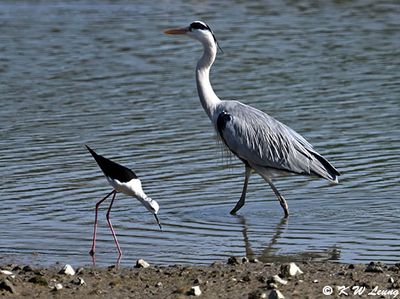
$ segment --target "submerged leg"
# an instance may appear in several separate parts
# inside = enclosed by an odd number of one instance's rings
[[[114,239],[115,244],[116,244],[119,255],[119,258],[122,254],[122,252],[120,248],[119,243],[118,241],[114,230],[110,219],[110,212],[116,195],[116,191],[114,194],[108,210],[106,216],[106,218],[112,233],[112,235]]]
[[[94,229],[93,238],[92,247],[89,253],[92,256],[94,256],[95,252],[96,242],[96,236],[98,220],[98,209],[101,203],[107,199],[108,197],[114,193],[114,197],[116,192],[117,191],[113,190],[96,204],[95,209],[95,216]]]
[[[231,215],[235,215],[238,210],[244,205],[245,201],[245,197],[246,195],[248,182],[251,174],[251,169],[247,164],[245,167],[245,178],[242,192],[241,196],[239,200],[235,206],[231,211],[230,213]]]
[[[284,211],[285,217],[286,219],[289,215],[289,212],[287,203],[283,196],[281,195],[277,189],[273,184],[271,179],[267,177],[263,176],[263,178],[267,181],[277,197],[278,201],[279,199],[280,204]]]

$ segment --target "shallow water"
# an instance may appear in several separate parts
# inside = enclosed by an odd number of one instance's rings
[[[111,215],[124,255],[121,264],[130,265],[138,258],[161,264],[186,263],[206,264],[232,255],[253,256],[266,261],[283,260],[331,260],[343,262],[366,262],[372,260],[397,263],[400,258],[399,148],[400,80],[400,5],[395,1],[326,1],[322,4],[314,1],[268,1],[201,3],[194,1],[166,1],[156,4],[137,1],[135,5],[122,2],[101,2],[97,5],[81,2],[26,2],[22,4],[9,1],[0,3],[0,166],[1,172],[0,261],[24,261],[50,265],[58,261],[82,265],[92,263],[88,254],[91,244],[95,203],[111,191],[95,162],[83,147],[87,143],[102,154],[134,169],[141,178],[146,192],[161,204],[160,216],[164,230],[160,233],[153,217],[135,200],[119,194]],[[278,179],[275,184],[287,200],[292,214],[287,221],[282,220],[283,212],[268,185],[257,174],[251,177],[246,204],[237,217],[228,214],[240,196],[244,170],[241,162],[224,154],[198,99],[194,79],[194,68],[201,51],[200,45],[189,39],[162,35],[162,30],[172,26],[184,26],[197,19],[206,20],[214,30],[224,53],[219,55],[212,71],[211,78],[217,94],[224,99],[235,98],[261,109],[292,127],[305,137],[343,173],[339,186],[322,180],[291,176]],[[105,220],[106,204],[101,210],[97,250],[97,266],[115,263],[117,253]]]

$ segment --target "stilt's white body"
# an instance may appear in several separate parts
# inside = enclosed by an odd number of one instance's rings
[[[146,208],[148,210],[152,213],[158,214],[159,207],[158,203],[154,200],[146,195],[142,188],[142,185],[140,179],[133,179],[125,183],[121,182],[117,179],[113,179],[107,176],[106,175],[107,180],[112,187],[118,192],[134,197],[142,203]]]

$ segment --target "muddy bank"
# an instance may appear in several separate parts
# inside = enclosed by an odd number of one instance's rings
[[[388,265],[378,263],[350,265],[325,262],[297,263],[293,266],[288,263],[265,263],[239,258],[231,258],[225,263],[214,263],[209,266],[187,266],[177,265],[168,267],[152,265],[147,268],[119,268],[112,266],[105,268],[78,268],[69,273],[60,273],[64,265],[47,268],[38,268],[27,265],[5,264],[0,266],[0,297],[9,298],[158,298],[278,298],[281,294],[286,298],[336,298],[344,296],[363,298],[400,298],[400,264]]]

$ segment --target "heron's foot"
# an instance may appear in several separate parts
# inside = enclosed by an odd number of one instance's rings
[[[95,252],[92,248],[89,253],[91,257],[92,255],[92,258],[95,254]]]
[[[285,213],[284,218],[288,218],[289,216],[289,211],[288,210],[284,210],[284,215]]]
[[[236,215],[236,214],[244,205],[245,200],[242,196],[238,202],[237,202],[235,206],[230,212],[231,215]]]
[[[239,201],[236,205],[230,212],[231,215],[236,215],[236,214],[240,209],[243,205],[242,203],[241,205]]]

